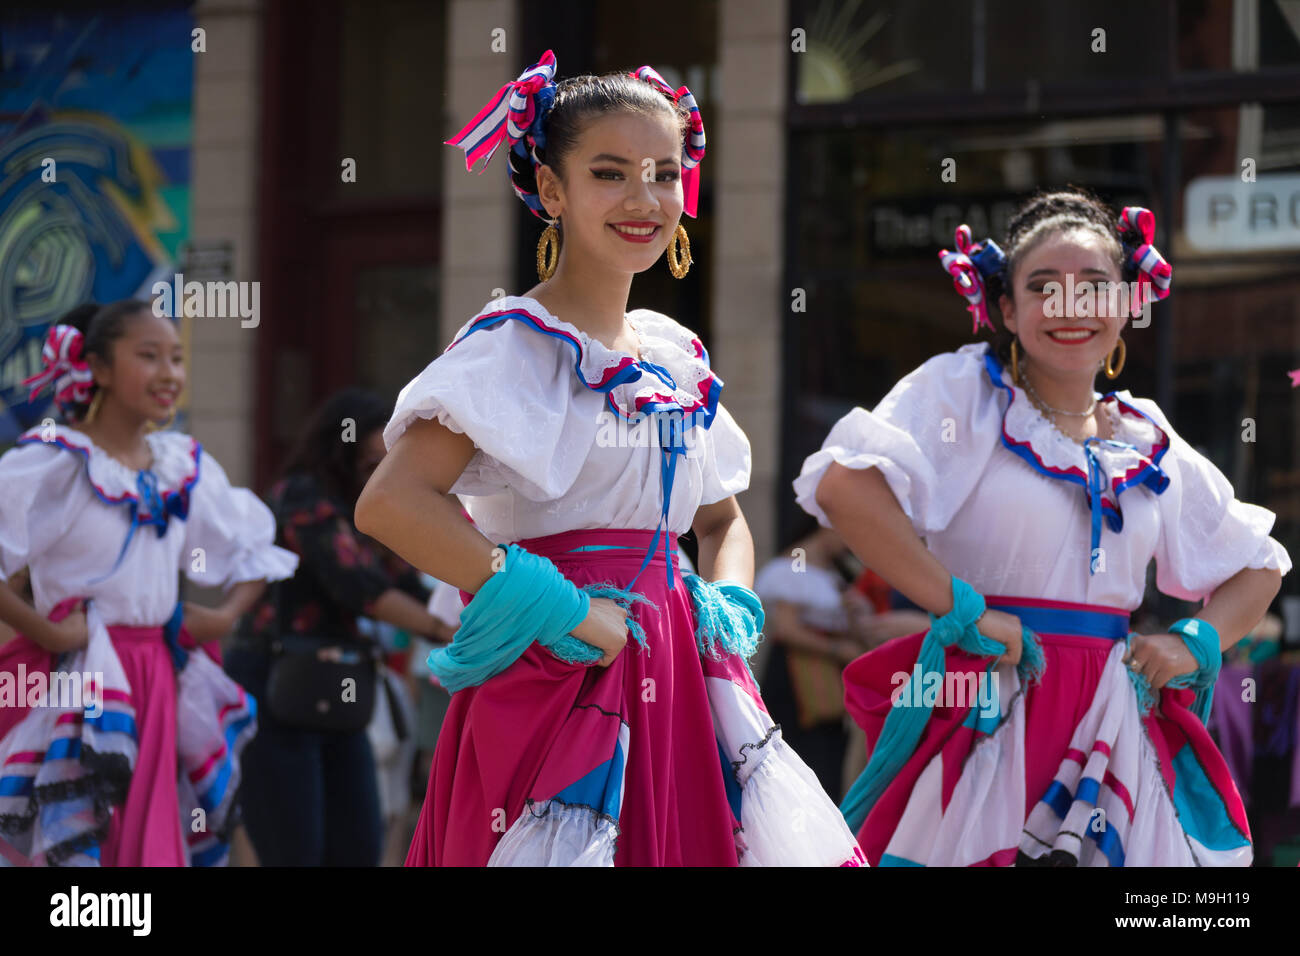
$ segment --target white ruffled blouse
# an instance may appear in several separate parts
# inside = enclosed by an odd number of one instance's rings
[[[1084,447],[1059,433],[1011,380],[985,342],[933,357],[901,380],[872,412],[857,407],[836,423],[820,450],[807,458],[794,485],[798,503],[824,526],[830,523],[815,499],[816,489],[832,461],[853,469],[878,467],[917,532],[947,569],[985,595],[1033,597],[1134,609],[1142,602],[1147,565],[1155,557],[1158,590],[1184,600],[1200,601],[1243,568],[1275,568],[1285,574],[1292,566],[1286,550],[1269,535],[1276,517],[1267,509],[1237,501],[1226,477],[1173,430],[1156,403],[1121,390],[1099,399],[1119,410],[1119,427],[1112,441],[1096,450],[1094,473],[1104,477],[1098,553],[1093,553],[1089,462]]]
[[[294,574],[298,556],[274,545],[276,523],[268,507],[248,489],[232,487],[224,470],[190,435],[165,431],[147,435],[154,462],[146,472],[136,472],[95,445],[87,435],[64,425],[31,428],[0,459],[0,577],[7,579],[25,566],[29,568],[36,610],[43,614],[68,597],[90,597],[103,623],[155,627],[169,621],[178,599],[180,570],[197,585],[230,587],[242,581],[284,579]],[[160,537],[161,517],[150,523],[160,504],[168,519]],[[138,519],[132,534],[133,511]]]
[[[459,331],[450,346],[402,390],[383,438],[390,449],[414,419],[435,419],[454,432],[467,434],[478,450],[452,489],[482,532],[494,542],[503,543],[579,529],[655,529],[661,520],[663,486],[659,429],[647,418],[637,424],[636,413],[647,416],[654,403],[672,401],[699,422],[685,431],[686,454],[676,456],[667,526],[674,534],[688,531],[698,508],[736,494],[748,488],[751,458],[748,439],[718,399],[722,387],[697,336],[669,317],[643,308],[627,314],[640,339],[640,358],[612,349],[525,297],[495,298]]]

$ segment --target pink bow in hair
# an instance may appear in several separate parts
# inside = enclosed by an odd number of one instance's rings
[[[694,97],[685,85],[673,90],[659,73],[647,65],[628,75],[654,84],[676,103],[681,103],[689,110],[688,123],[688,133],[683,144],[683,150],[681,159],[684,202],[684,212],[693,218],[697,216],[698,194],[698,166],[704,155],[706,139],[701,115]]]
[[[42,351],[42,370],[24,381],[22,385],[31,387],[29,401],[33,400],[48,385],[53,383],[55,388],[54,402],[61,407],[73,403],[83,403],[89,401],[94,383],[93,376],[87,363],[82,356],[83,335],[77,328],[67,325],[54,325],[49,330]]]
[[[1140,310],[1146,302],[1165,299],[1171,292],[1172,267],[1154,246],[1155,230],[1155,217],[1151,211],[1142,207],[1129,206],[1123,209],[1116,227],[1123,241],[1130,262],[1137,270],[1138,288],[1133,305],[1135,310]]]
[[[969,226],[962,223],[955,231],[956,253],[943,248],[938,254],[943,268],[953,279],[954,289],[968,301],[967,309],[973,316],[972,334],[976,334],[983,325],[994,331],[988,309],[988,298],[984,272],[981,265],[992,273],[1002,270],[1005,259],[997,245],[990,240],[974,244]]]

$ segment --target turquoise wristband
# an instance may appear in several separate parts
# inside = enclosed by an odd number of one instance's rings
[[[507,555],[501,568],[492,573],[460,615],[460,624],[452,644],[429,653],[428,663],[436,678],[450,692],[477,685],[508,668],[535,641],[550,648],[564,640],[587,616],[590,600],[588,594],[564,577],[552,561],[513,544],[503,547]],[[590,650],[599,659],[599,651]]]
[[[1167,682],[1170,687],[1191,687],[1197,690],[1193,710],[1203,723],[1208,721],[1212,700],[1213,691],[1222,663],[1221,637],[1214,626],[1207,621],[1196,618],[1183,618],[1169,627],[1168,631],[1181,637],[1198,663],[1198,669],[1193,673],[1177,677]]]

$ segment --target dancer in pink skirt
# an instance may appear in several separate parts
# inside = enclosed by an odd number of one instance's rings
[[[842,807],[873,865],[1246,865],[1252,860],[1249,831],[1240,797],[1204,725],[1222,654],[1262,617],[1290,566],[1288,554],[1270,535],[1273,514],[1237,500],[1225,476],[1176,433],[1155,403],[1123,391],[1097,395],[1093,384],[1100,367],[1113,380],[1124,365],[1123,327],[1136,306],[1168,294],[1172,270],[1153,246],[1154,216],[1133,206],[1117,216],[1088,194],[1072,190],[1035,196],[1010,221],[1005,254],[990,240],[972,246],[967,227],[958,229],[958,250],[940,255],[980,326],[988,324],[987,301],[997,298],[1006,327],[997,340],[934,357],[900,381],[873,411],[856,408],[835,425],[821,450],[808,458],[794,486],[801,506],[840,532],[858,556],[934,617],[931,631],[890,642],[848,665],[845,700],[873,747],[869,764]],[[1205,606],[1164,633],[1131,634],[1128,616],[1141,604],[1152,558],[1160,591]]]
[[[290,576],[297,556],[274,546],[274,518],[249,490],[231,487],[223,468],[190,435],[152,429],[171,415],[185,379],[182,347],[172,320],[154,315],[148,303],[131,301],[77,309],[49,331],[35,390],[51,385],[67,425],[50,421],[23,434],[0,462],[0,618],[20,633],[0,647],[0,865],[204,866],[225,863],[239,776],[239,752],[255,731],[255,704],[205,652],[186,649],[222,637],[257,597],[266,581]],[[180,571],[197,584],[228,589],[220,608],[178,602]],[[26,603],[7,581],[27,567],[36,607]]]
[[[555,59],[550,53],[504,88],[454,140],[472,163],[508,142],[512,184],[534,214],[552,221],[539,248],[539,285],[526,295],[492,300],[400,395],[385,437],[390,450],[357,504],[357,525],[423,570],[462,589],[465,605],[453,644],[430,655],[430,666],[453,697],[440,734],[428,791],[407,865],[860,865],[864,857],[835,807],[771,722],[746,663],[762,630],[762,608],[752,591],[753,543],[734,496],[749,484],[748,439],[718,400],[722,387],[697,336],[665,315],[626,309],[631,280],[669,250],[669,267],[679,278],[691,264],[680,213],[695,214],[697,166],[704,153],[703,123],[688,89],[672,90],[653,69],[553,82]],[[701,577],[680,572],[676,537],[692,527],[699,537]],[[449,493],[458,495],[476,524],[465,523]]]

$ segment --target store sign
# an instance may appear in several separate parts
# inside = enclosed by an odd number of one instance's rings
[[[1006,224],[1017,209],[1014,198],[998,199],[974,199],[959,202],[931,197],[892,200],[873,203],[870,211],[871,243],[873,255],[913,255],[919,252],[936,252],[939,248],[953,245],[955,229],[963,223],[968,224],[977,242],[989,235],[1004,236]]]
[[[232,278],[234,271],[234,241],[221,239],[211,240],[192,239],[181,244],[179,257],[181,270],[187,278],[203,281],[224,281]]]
[[[1210,251],[1244,251],[1300,248],[1300,174],[1263,174],[1253,182],[1244,182],[1237,176],[1200,177],[1190,182],[1186,189],[1184,217],[1188,241],[1199,249]]]

